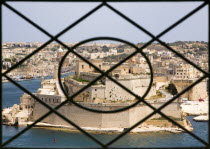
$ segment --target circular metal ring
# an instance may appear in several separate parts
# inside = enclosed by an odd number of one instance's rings
[[[68,50],[62,58],[59,64],[58,73],[58,78],[59,84],[61,88],[61,89],[65,95],[67,99],[77,106],[88,111],[99,113],[114,113],[124,111],[131,108],[135,106],[139,103],[146,97],[150,90],[152,86],[153,80],[153,75],[152,66],[149,60],[145,54],[145,53],[136,46],[133,44],[129,42],[118,38],[110,37],[94,37],[96,38],[91,38],[80,42],[73,46],[74,47],[68,48]],[[134,103],[128,106],[121,108],[113,110],[107,111],[100,110],[88,108],[88,107],[83,106],[80,104],[76,102],[70,97],[69,97],[64,88],[61,81],[61,68],[64,61],[68,54],[73,50],[83,44],[93,41],[97,41],[98,40],[110,40],[119,42],[124,43],[134,48],[141,53],[141,54],[146,60],[149,66],[150,70],[150,74],[151,76],[149,86],[143,96]]]

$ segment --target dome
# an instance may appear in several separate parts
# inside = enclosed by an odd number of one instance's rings
[[[63,49],[61,47],[56,51],[60,52],[63,52]]]

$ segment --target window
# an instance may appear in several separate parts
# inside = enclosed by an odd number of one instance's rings
[[[82,21],[94,12],[96,11],[103,6],[110,8],[114,12],[121,17],[133,25],[138,29],[142,31],[151,37],[151,41],[150,41],[146,44],[149,45],[153,42],[158,42],[170,51],[176,54],[181,58],[183,59],[191,65],[193,65],[193,66],[204,74],[200,79],[195,82],[189,87],[187,88],[182,92],[175,96],[160,107],[156,109],[156,108],[152,107],[147,101],[137,96],[140,104],[140,102],[141,102],[147,105],[153,110],[152,115],[159,114],[163,116],[166,119],[179,127],[183,129],[192,137],[193,137],[205,145],[206,148],[209,148],[209,144],[198,136],[185,129],[179,124],[174,121],[169,117],[163,114],[161,110],[174,101],[175,101],[176,98],[185,93],[191,88],[203,80],[207,78],[209,78],[209,72],[207,72],[203,70],[192,62],[188,60],[181,54],[177,52],[176,51],[161,40],[160,40],[163,35],[174,28],[204,7],[204,6],[209,5],[209,1],[204,1],[195,9],[187,15],[162,32],[162,33],[157,36],[150,33],[145,29],[127,17],[104,1],[99,5],[88,13],[86,14],[80,19],[69,27],[68,30],[65,30],[56,36],[55,37],[49,34],[43,29],[37,25],[34,24],[33,21],[28,21],[31,19],[26,17],[25,17],[19,12],[11,7],[9,3],[4,3],[4,0],[1,4],[20,16],[36,28],[45,34],[50,37],[50,42],[46,42],[40,47],[35,50],[32,54],[33,55],[37,53],[51,42],[54,41],[58,42],[60,44],[66,48],[70,50],[70,48],[63,43],[63,42],[59,40],[59,36],[60,36]],[[75,124],[75,127],[87,136],[98,144],[103,148],[109,148],[112,144],[125,135],[130,132],[133,128],[128,128],[121,134],[113,140],[109,142],[106,144],[102,143],[98,138],[94,138],[94,137],[90,135],[81,128]],[[39,98],[35,96],[29,91],[18,84],[9,77],[7,75],[9,71],[6,71],[1,75],[5,77],[14,84],[25,92],[26,92],[36,100],[42,104],[42,102],[40,102],[40,98]],[[110,79],[121,87],[126,90],[126,86],[120,85],[117,81],[112,79],[109,75],[105,74],[103,71],[97,70],[97,67],[95,66],[87,60],[83,59],[85,58],[79,57],[82,59],[91,66],[99,72]],[[29,129],[25,128],[22,131],[18,132],[18,134],[12,137],[5,141],[4,140],[0,147],[4,147],[14,140],[14,139]],[[54,113],[56,114],[65,120],[70,124],[72,124],[71,120],[66,120],[55,108],[53,109],[48,105],[47,104],[43,104],[43,106],[47,107],[49,110],[48,114]],[[20,61],[9,69],[10,71],[16,68],[21,65],[24,61]],[[145,48],[146,47],[141,47],[139,51],[137,50],[133,53],[137,53]],[[91,82],[86,86],[89,86],[93,84],[93,82]],[[69,102],[68,100],[60,104],[63,104]],[[138,124],[142,124],[142,121],[139,121]],[[84,69],[84,65],[81,65],[82,69]],[[31,56],[29,55],[28,55],[25,60]],[[43,120],[46,116],[42,116]],[[117,39],[115,38],[108,38],[111,39]],[[119,64],[118,66],[123,63],[121,62]],[[110,69],[114,70],[114,67]],[[129,73],[131,73],[131,70],[129,70]],[[45,101],[47,101],[47,98],[45,98]],[[59,103],[59,99],[55,99],[58,101]],[[135,96],[134,92],[132,95]],[[127,57],[132,57],[131,55]],[[74,53],[72,54],[76,54],[78,53]],[[99,68],[101,67],[99,64]],[[79,91],[82,92],[83,90]],[[146,119],[145,117],[144,122]],[[141,0],[138,1],[141,2]],[[111,94],[110,97],[111,99]],[[96,112],[98,111],[93,111]],[[29,125],[28,128],[30,127]]]

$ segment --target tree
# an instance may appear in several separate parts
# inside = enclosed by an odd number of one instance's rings
[[[16,62],[17,60],[14,56],[12,59],[12,62]]]
[[[123,53],[124,51],[125,50],[121,48],[119,49],[118,50],[119,53]]]
[[[108,52],[109,50],[109,49],[105,44],[102,48],[103,53],[104,52]]]
[[[58,49],[54,47],[49,50],[51,50],[55,52],[55,51]]]
[[[172,95],[176,95],[178,92],[174,84],[172,83],[170,83],[166,88],[166,90],[172,94]]]
[[[199,47],[199,50],[202,51],[206,51],[208,50],[204,47]]]
[[[5,58],[4,61],[9,62],[11,62],[11,59],[7,58]]]

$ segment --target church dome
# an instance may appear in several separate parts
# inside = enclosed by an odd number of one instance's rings
[[[60,47],[57,51],[59,52],[63,52],[64,50]]]

